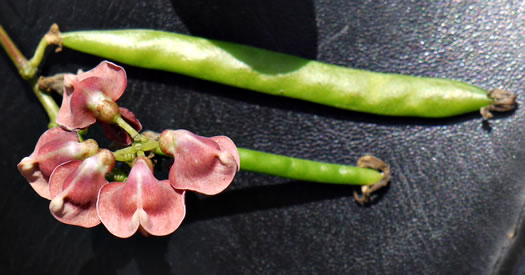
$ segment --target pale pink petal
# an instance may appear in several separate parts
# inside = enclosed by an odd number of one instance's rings
[[[72,74],[64,74],[64,89],[61,107],[59,110],[56,120],[56,123],[60,125],[60,126],[69,130],[75,130],[67,126],[70,125],[73,123],[73,120],[71,112],[71,106],[70,102],[74,91],[74,86],[73,86],[76,82],[76,76]]]
[[[97,215],[96,204],[99,191],[102,186],[108,183],[105,177],[107,173],[113,169],[115,160],[112,153],[108,150],[102,149],[95,155],[83,161],[74,161],[68,162],[56,168],[50,178],[49,188],[52,200],[49,207],[52,214],[56,219],[64,223],[86,227],[93,227],[99,224],[100,220]]]
[[[213,195],[221,192],[229,186],[239,168],[239,161],[238,152],[233,142],[217,136],[215,139],[202,137],[185,130],[166,130],[161,135],[159,142],[163,151],[174,156],[174,163],[170,170],[169,175],[170,182],[175,189],[190,190],[209,195]]]
[[[168,180],[163,180],[153,184],[154,183],[144,184],[142,194],[143,198],[142,207],[148,217],[141,218],[141,227],[150,234],[158,236],[167,235],[175,231],[181,224],[185,216],[185,200],[184,202],[185,191],[173,189]]]
[[[49,176],[43,175],[41,171],[38,169],[38,165],[34,163],[34,161],[29,157],[25,157],[18,165],[18,169],[24,178],[28,181],[35,192],[40,196],[47,199],[50,199],[49,191],[48,186],[48,182]]]
[[[87,90],[79,88],[77,84],[77,86],[75,86],[75,90],[70,99],[70,112],[71,116],[69,124],[65,126],[69,129],[78,130],[83,129],[88,127],[96,122],[96,117],[93,113],[88,107],[88,102],[90,97],[97,96],[103,96],[102,92],[94,90]]]
[[[168,181],[158,181],[154,176],[145,158],[138,158],[125,183],[113,182],[103,186],[100,191],[97,206],[99,216],[102,222],[111,233],[118,237],[126,238],[131,236],[140,229],[152,235],[160,236],[169,234],[175,231],[180,225],[185,215],[184,191],[172,189]]]
[[[81,143],[77,141],[69,141],[65,142],[61,140],[57,140],[51,141],[43,145],[38,152],[38,154],[35,158],[37,161],[40,169],[44,175],[50,175],[56,167],[62,163],[72,160],[82,160],[94,154],[98,151],[98,145],[95,140],[89,139]]]
[[[236,163],[238,171],[240,168],[240,157],[236,146],[232,140],[229,137],[225,136],[215,136],[209,138],[211,139],[218,143],[221,149],[221,151],[229,153],[234,159]]]
[[[128,187],[128,184],[123,182],[112,182],[105,185],[100,189],[97,205],[98,216],[109,232],[118,237],[125,238],[132,236],[139,229],[140,223],[140,219],[135,217],[135,213],[137,212],[137,197],[135,188],[132,186]],[[144,215],[141,211],[138,215]]]
[[[121,96],[125,90],[127,85],[127,78],[125,70],[120,66],[108,61],[103,61],[98,65],[89,71],[78,75],[77,80],[80,83],[80,87],[84,85],[83,81],[91,77],[98,77],[96,88],[97,90],[101,91],[108,96],[114,101],[118,100]]]
[[[64,190],[64,184],[68,177],[73,174],[83,162],[79,160],[73,160],[62,164],[55,169],[52,174],[52,179],[53,184],[49,184],[48,189],[51,197],[54,198]]]
[[[78,137],[77,133],[64,130],[59,127],[55,127],[48,130],[43,133],[40,137],[35,147],[35,152],[39,151],[40,147],[41,146],[51,141],[53,141],[60,140],[64,142],[69,141],[78,141]]]

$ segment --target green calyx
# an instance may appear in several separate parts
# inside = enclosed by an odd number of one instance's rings
[[[114,152],[115,159],[118,161],[127,162],[131,162],[138,156],[144,156],[144,152],[152,152],[158,155],[160,150],[158,141],[148,140],[144,142],[140,141],[135,141],[132,145]],[[166,154],[161,154],[164,155]]]

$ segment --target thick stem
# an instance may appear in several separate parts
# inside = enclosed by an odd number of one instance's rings
[[[297,180],[333,184],[370,185],[378,183],[384,177],[381,173],[373,169],[322,162],[296,158],[282,155],[268,153],[242,148],[237,148],[240,156],[240,169],[242,170],[278,176]]]
[[[57,25],[53,24],[48,32],[44,36],[39,43],[32,58],[28,61],[16,46],[5,31],[3,27],[0,24],[0,43],[10,58],[17,68],[22,78],[29,80],[34,78],[38,70],[38,68],[44,57],[47,47],[51,44],[58,45],[57,51],[61,50],[61,36]]]
[[[44,57],[46,52],[47,47],[50,45],[57,45],[58,47],[56,50],[56,52],[60,51],[62,47],[60,32],[57,24],[53,24],[48,31],[41,40],[38,45],[33,56],[29,61],[30,65],[34,68],[38,68]]]
[[[14,64],[18,70],[20,75],[27,80],[32,78],[36,73],[37,69],[31,65],[13,42],[2,26],[0,24],[0,43],[7,54]]]
[[[51,128],[58,126],[56,122],[56,118],[58,114],[59,107],[50,95],[42,93],[37,84],[34,78],[43,55],[43,51],[45,51],[45,47],[41,41],[35,55],[37,58],[33,57],[30,62],[27,60],[10,38],[1,25],[0,26],[0,43],[5,51],[12,61],[18,70],[20,75],[29,82],[35,95],[44,108],[50,120],[48,127]],[[41,40],[46,40],[47,33],[46,36]]]

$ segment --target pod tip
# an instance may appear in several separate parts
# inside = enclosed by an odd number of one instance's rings
[[[361,186],[361,197],[358,193],[355,189],[354,191],[354,198],[359,204],[363,205],[369,202],[372,194],[378,190],[387,186],[391,178],[390,166],[383,161],[371,155],[365,155],[358,160],[357,166],[363,168],[369,168],[377,170],[381,172],[383,176],[381,180],[374,184]]]
[[[491,111],[502,112],[513,111],[516,107],[516,97],[517,97],[514,93],[500,89],[494,89],[486,95],[493,100],[492,104],[481,108],[480,112],[484,120],[487,120],[493,118]]]

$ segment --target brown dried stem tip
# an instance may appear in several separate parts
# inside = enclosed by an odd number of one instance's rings
[[[488,97],[493,99],[493,103],[491,105],[481,108],[480,111],[481,114],[484,119],[487,120],[493,117],[493,115],[490,111],[504,112],[514,110],[516,107],[516,95],[511,92],[506,91],[499,89],[494,89],[487,94]]]
[[[62,40],[60,31],[58,26],[55,22],[50,28],[48,32],[45,34],[44,38],[50,46],[51,45],[56,45],[57,47],[54,51],[58,53],[62,50]]]
[[[360,197],[357,191],[354,189],[354,197],[357,202],[362,205],[368,203],[373,192],[387,186],[391,178],[390,166],[381,160],[371,155],[365,155],[359,159],[357,165],[358,167],[367,168],[378,170],[383,174],[383,178],[378,182],[374,184],[361,186],[361,192],[362,196]]]
[[[49,93],[55,92],[61,95],[63,94],[64,84],[64,74],[58,74],[49,77],[45,77],[41,76],[40,77],[38,81],[38,88],[42,91]]]

